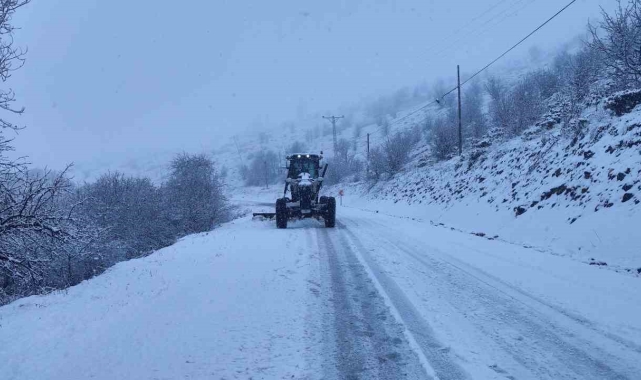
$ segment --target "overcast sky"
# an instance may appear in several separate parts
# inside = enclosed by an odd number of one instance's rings
[[[22,28],[16,35],[16,43],[29,49],[26,65],[5,84],[13,88],[27,112],[16,121],[27,127],[14,142],[20,154],[30,156],[34,164],[58,167],[66,163],[129,157],[161,150],[197,150],[213,146],[255,122],[275,123],[296,117],[296,112],[330,110],[359,99],[452,73],[458,62],[469,72],[487,63],[561,8],[566,0],[321,0],[253,0],[172,1],[162,0],[94,0],[72,1],[35,0],[17,13],[13,24]],[[579,0],[514,54],[524,54],[534,43],[542,49],[551,49],[583,32],[588,19],[598,17],[599,5],[612,6],[613,0]]]

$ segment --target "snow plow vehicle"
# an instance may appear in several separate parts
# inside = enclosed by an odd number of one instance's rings
[[[318,220],[323,219],[326,227],[331,228],[335,227],[336,209],[336,201],[334,197],[320,196],[320,192],[328,165],[326,164],[321,167],[322,151],[321,155],[306,153],[300,153],[292,154],[286,157],[288,163],[287,168],[288,172],[283,197],[276,200],[275,213],[254,213],[253,216],[261,216],[276,219],[277,228],[287,228],[288,220],[295,219],[314,218]],[[290,197],[286,196],[289,190]]]

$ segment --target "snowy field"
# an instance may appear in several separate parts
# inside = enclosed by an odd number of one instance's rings
[[[636,379],[641,370],[641,305],[638,301],[641,285],[637,278],[583,264],[569,258],[538,253],[519,246],[446,229],[429,223],[339,206],[337,229],[326,229],[315,220],[292,223],[288,230],[276,230],[275,222],[244,217],[206,234],[191,236],[148,257],[119,264],[105,274],[60,293],[22,299],[0,309],[0,342],[10,342],[0,346],[0,379],[310,379],[434,378],[445,379]],[[238,196],[246,208],[270,210],[276,188]]]

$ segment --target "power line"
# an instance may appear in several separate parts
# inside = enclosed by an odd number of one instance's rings
[[[438,43],[433,44],[426,49],[427,51],[444,46],[444,45],[451,46],[448,42],[453,38],[458,37],[462,32],[471,27],[473,27],[475,21],[479,20],[484,16],[492,11],[507,1],[508,0],[501,0],[496,3],[492,5],[482,13],[474,17],[468,21],[461,27],[454,32],[450,34],[443,40]],[[518,3],[524,0],[517,0],[517,4]],[[508,8],[514,5],[515,4],[511,4]],[[444,50],[448,48],[442,49]]]
[[[542,28],[577,1],[578,0],[572,0],[566,5],[526,36],[503,53],[486,65],[460,84],[461,87],[480,74],[513,50]],[[455,91],[460,87],[456,86],[442,95],[437,99],[426,104],[395,121],[392,125],[396,125],[407,118],[421,111],[434,104],[439,103],[441,99]]]
[[[422,106],[406,115],[405,115],[399,119],[395,120],[391,126],[396,125],[402,121],[415,114],[425,109],[431,105],[434,104],[441,102],[438,100],[434,100]],[[443,97],[442,95],[441,98]]]
[[[478,28],[471,32],[476,36],[477,36],[486,32],[496,26],[500,24],[505,20],[510,17],[514,16],[518,14],[523,10],[531,5],[538,0],[531,0],[522,4],[522,6],[517,9],[507,9],[486,22]],[[496,23],[491,22],[495,20],[502,15],[502,17],[498,19]],[[490,26],[487,28],[483,28],[488,25]],[[514,4],[517,5],[518,3]]]
[[[522,39],[502,54],[498,57],[489,63],[466,80],[461,84],[463,85],[471,80],[482,72],[489,68],[491,66],[506,55],[513,50],[538,31],[564,11],[578,0],[572,0],[551,17]]]
[[[484,16],[486,14],[493,10],[506,1],[508,0],[501,0],[493,5],[488,9],[486,11],[470,20],[470,21],[468,24],[468,25]]]
[[[485,33],[500,24],[507,19],[515,15],[536,1],[537,0],[519,0],[493,16],[477,27],[473,29],[468,33],[457,38],[435,53],[431,55],[430,61],[432,61],[443,56],[443,54],[453,48],[460,47],[458,44],[466,39],[470,35],[477,37]],[[517,9],[513,10],[518,6],[524,3],[524,5]],[[492,22],[498,19],[497,23],[492,23]]]

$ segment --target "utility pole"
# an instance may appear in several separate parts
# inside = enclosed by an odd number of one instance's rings
[[[459,155],[462,155],[462,118],[461,113],[462,115],[461,106],[461,95],[460,72],[460,67],[461,66],[457,65],[457,73],[458,87],[457,85],[458,93],[458,139],[459,151]]]
[[[370,153],[370,133],[367,133],[367,160],[369,163]]]
[[[333,140],[334,156],[336,156],[337,146],[337,142],[336,121],[343,118],[345,117],[343,116],[323,116],[324,119],[328,119],[332,122],[333,132]]]
[[[367,178],[369,178],[369,174],[370,158],[370,133],[367,133],[367,165],[366,172]]]

